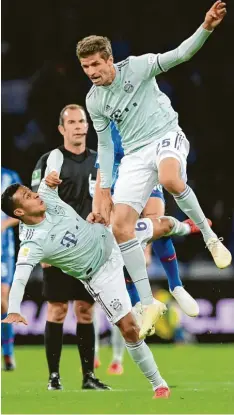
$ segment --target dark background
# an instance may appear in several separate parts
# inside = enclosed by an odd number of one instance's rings
[[[119,61],[130,55],[163,52],[174,48],[195,31],[203,21],[206,12],[214,2],[206,0],[190,1],[181,0],[145,1],[138,4],[130,1],[120,2],[84,2],[77,0],[2,0],[2,165],[17,171],[26,185],[30,185],[32,171],[41,154],[61,144],[62,139],[57,130],[59,112],[64,106],[71,103],[84,105],[86,94],[91,86],[81,69],[75,54],[76,44],[82,37],[92,34],[106,35],[111,39],[115,61]],[[234,133],[233,129],[234,107],[234,55],[233,38],[234,16],[234,1],[227,1],[228,13],[221,25],[216,29],[202,49],[192,60],[156,78],[160,87],[170,98],[175,109],[179,114],[179,122],[192,145],[188,161],[188,171],[189,183],[195,191],[206,214],[213,222],[214,229],[234,254],[234,218],[233,175]],[[182,276],[187,279],[209,280],[212,288],[212,281],[227,279],[231,282],[234,292],[234,271],[231,267],[221,273],[216,269],[204,245],[201,236],[175,239],[177,253],[180,263]],[[167,197],[167,213],[183,219],[183,214],[176,207],[171,197]],[[155,258],[149,270],[151,278],[157,278],[163,274]],[[97,139],[91,124],[88,136],[88,144],[92,149],[96,149]]]

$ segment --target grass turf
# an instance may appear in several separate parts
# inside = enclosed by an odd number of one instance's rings
[[[113,387],[113,391],[84,391],[80,390],[81,382],[81,373],[76,346],[64,346],[61,361],[61,374],[64,391],[47,391],[47,368],[43,346],[17,347],[16,352],[17,369],[13,372],[2,372],[2,414],[9,414],[139,414],[196,414],[229,414],[234,413],[234,345],[197,345],[193,346],[155,345],[151,347],[163,376],[171,387],[171,398],[167,400],[152,400],[153,393],[148,383],[126,353],[124,364],[125,373],[121,376],[113,376],[107,375],[106,370],[111,358],[111,349],[107,347],[101,349],[101,357],[102,365],[96,372],[97,376]]]

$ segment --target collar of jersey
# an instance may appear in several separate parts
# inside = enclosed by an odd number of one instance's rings
[[[23,228],[25,227],[29,228],[33,228],[41,226],[45,221],[46,221],[48,213],[46,212],[45,211],[46,216],[45,219],[44,219],[40,222],[36,224],[30,225],[23,223]]]
[[[103,86],[100,88],[103,88],[109,90],[113,90],[120,85],[120,72],[116,64],[114,64],[115,69],[116,73],[116,75],[113,81],[110,85]]]

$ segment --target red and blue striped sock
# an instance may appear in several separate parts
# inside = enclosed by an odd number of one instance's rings
[[[173,291],[176,286],[182,286],[182,282],[179,275],[179,271],[177,259],[175,249],[171,237],[164,237],[154,241],[152,245],[154,253],[158,256],[167,276],[170,290]]]

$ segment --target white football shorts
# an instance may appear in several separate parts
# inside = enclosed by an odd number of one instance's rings
[[[115,186],[113,198],[114,205],[119,203],[129,205],[135,209],[140,214],[144,208],[154,187],[158,184],[158,168],[161,161],[166,158],[171,157],[175,158],[180,162],[182,179],[186,182],[187,178],[186,169],[187,171],[187,158],[190,146],[188,141],[183,132],[181,130],[169,132],[166,135],[152,143],[129,155],[124,156],[119,167],[119,175]]]
[[[90,278],[82,281],[88,291],[94,299],[96,301],[100,304],[110,322],[114,324],[130,312],[132,308],[130,298],[127,291],[123,270],[124,265],[121,253],[116,242],[109,258],[103,266]],[[136,235],[144,250],[144,248],[153,235],[153,224],[150,218],[139,219],[136,224]]]

